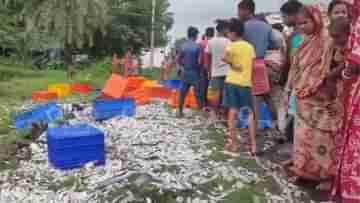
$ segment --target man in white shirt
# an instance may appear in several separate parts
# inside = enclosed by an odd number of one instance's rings
[[[213,116],[216,119],[220,112],[219,112],[222,101],[222,96],[225,80],[226,75],[229,68],[227,64],[223,62],[226,46],[232,42],[226,38],[226,34],[228,31],[228,24],[225,22],[219,22],[216,28],[217,32],[217,36],[210,40],[207,47],[205,51],[209,56],[210,62],[209,61],[210,68],[209,75],[210,81],[210,85],[211,89],[215,92],[214,100],[215,100]]]

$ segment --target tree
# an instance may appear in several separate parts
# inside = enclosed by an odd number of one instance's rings
[[[143,0],[111,0],[110,14],[111,20],[107,27],[107,34],[103,41],[99,35],[96,45],[97,51],[105,49],[106,54],[110,54],[109,52],[123,53],[125,49],[132,48],[135,52],[139,53],[142,48],[151,46],[150,45],[151,15],[152,15],[152,5],[150,0],[145,1]],[[155,46],[163,46],[168,42],[167,33],[171,28],[173,24],[173,14],[168,11],[170,6],[168,0],[157,0],[156,15],[155,14],[156,22],[155,26],[156,34]],[[104,43],[109,46],[104,47]]]
[[[46,31],[58,35],[64,46],[65,58],[65,67],[70,75],[71,77],[72,52],[74,48],[82,48],[86,45],[91,46],[95,43],[93,39],[95,33],[99,31],[104,34],[106,31],[106,26],[109,21],[108,12],[109,8],[108,1],[102,0],[31,0],[32,4],[25,8],[25,13],[31,14],[25,18],[27,19],[26,23],[28,32],[37,31]]]
[[[121,54],[127,48],[132,48],[135,52],[139,53],[142,48],[149,47],[150,43],[150,38],[152,7],[150,0],[46,0],[0,0],[0,17],[10,21],[6,24],[4,19],[0,24],[0,43],[5,44],[11,42],[11,37],[18,36],[20,47],[33,47],[37,44],[36,49],[40,47],[50,47],[60,43],[65,50],[65,65],[68,71],[72,60],[71,51],[76,48],[88,48],[92,47],[92,53],[96,56],[101,56],[108,55],[115,51]],[[156,14],[155,18],[156,22],[155,27],[156,35],[155,46],[164,46],[168,41],[167,33],[171,28],[173,24],[173,14],[169,12],[170,5],[168,0],[157,0]],[[16,8],[10,12],[16,11],[10,19],[8,16],[9,9],[2,13],[2,5],[7,5],[5,9]],[[8,33],[7,28],[12,28],[11,34],[1,34]],[[15,24],[16,26],[7,26]]]

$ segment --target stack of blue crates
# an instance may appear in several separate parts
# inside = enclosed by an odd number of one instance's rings
[[[98,165],[105,165],[105,152],[104,133],[97,129],[87,125],[83,125],[71,126],[64,126],[57,128],[52,128],[48,129],[48,157],[49,161],[55,168],[62,169],[72,169],[82,167],[87,163],[92,162]]]
[[[15,118],[15,125],[16,129],[21,130],[25,130],[30,129],[33,123],[51,123],[59,119],[63,118],[63,113],[61,107],[59,106],[55,103],[49,103],[47,104],[38,106],[28,112],[26,112],[20,115]]]
[[[257,126],[260,129],[267,129],[272,128],[272,116],[270,112],[266,103],[262,103],[260,107],[260,114],[258,119]],[[242,129],[246,128],[248,127],[248,123],[249,109],[245,108],[239,112],[238,119],[238,127]]]
[[[127,99],[111,100],[98,100],[94,102],[93,107],[93,111],[92,113],[95,118],[97,121],[101,121],[109,119],[116,117],[131,117],[135,115],[136,106],[135,102],[133,98],[125,98]]]
[[[159,83],[161,84],[165,87],[166,87],[170,89],[180,89],[182,85],[182,82],[179,80],[164,80]]]

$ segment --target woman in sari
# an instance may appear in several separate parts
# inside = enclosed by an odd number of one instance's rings
[[[360,79],[359,75],[360,65],[360,17],[360,0],[348,0],[347,2],[352,5],[352,26],[346,54],[346,68],[342,74],[344,82],[344,91],[346,92],[344,102],[344,112],[341,131],[339,133],[337,142],[338,144],[338,172],[335,181],[333,192],[334,197],[340,197],[342,203],[360,203],[360,121]]]
[[[298,15],[297,25],[304,35],[304,41],[296,52],[292,64],[286,90],[293,91],[296,97],[296,109],[295,129],[293,159],[293,164],[289,169],[293,176],[292,181],[296,181],[300,179],[315,181],[327,185],[330,183],[335,172],[334,162],[335,144],[335,137],[340,120],[341,110],[341,104],[338,99],[338,95],[336,85],[336,80],[333,76],[335,70],[331,67],[334,54],[334,47],[330,46],[330,42],[322,21],[322,17],[320,12],[316,7],[305,6]]]

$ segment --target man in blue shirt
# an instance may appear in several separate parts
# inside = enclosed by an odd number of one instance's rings
[[[180,90],[179,106],[178,113],[178,117],[183,117],[183,108],[186,96],[187,96],[188,92],[193,85],[195,92],[199,109],[202,109],[204,106],[204,96],[201,78],[201,47],[196,41],[198,37],[199,32],[197,28],[193,27],[188,27],[188,39],[181,46],[178,58],[179,64],[181,64],[183,67],[181,78],[183,84]]]
[[[242,0],[238,6],[238,14],[240,19],[245,23],[244,39],[250,43],[255,47],[256,55],[257,59],[263,59],[268,49],[272,48],[273,44],[272,31],[272,27],[259,19],[255,18],[255,3],[251,0]]]
[[[255,18],[255,4],[253,0],[242,0],[238,5],[238,15],[239,19],[245,23],[244,28],[244,34],[243,38],[255,47],[256,59],[264,59],[267,50],[272,49],[277,49],[276,44],[272,30],[271,26],[263,21]],[[266,102],[272,114],[273,120],[277,120],[277,110],[275,102],[273,102],[269,94],[263,95],[258,95],[254,97],[254,102],[255,102],[254,106],[255,112],[256,117],[259,118],[259,113],[260,106],[262,102]]]

